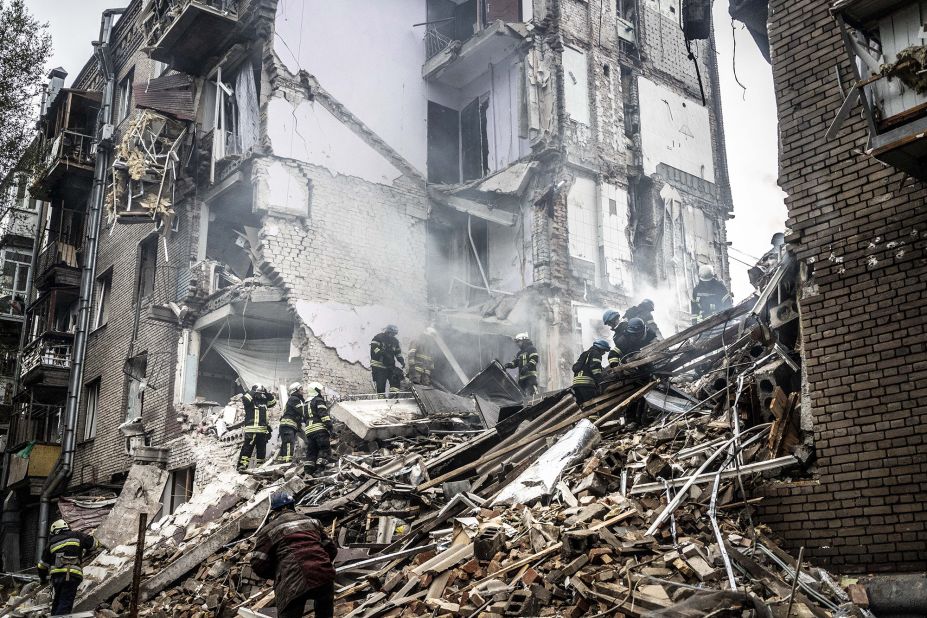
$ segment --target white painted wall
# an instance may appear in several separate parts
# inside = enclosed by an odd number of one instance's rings
[[[692,99],[681,96],[668,88],[643,77],[638,77],[644,173],[652,175],[656,170],[657,164],[661,162],[711,182],[715,181],[712,144],[708,109]]]
[[[631,249],[627,234],[629,223],[629,208],[627,192],[624,188],[604,182],[600,187],[601,237],[603,242],[605,265],[604,263],[605,277],[611,285],[621,286],[626,294],[632,294],[634,289],[633,278],[633,267]],[[614,213],[612,209],[612,199],[614,203]]]
[[[599,218],[597,206],[597,193],[595,180],[589,178],[578,176],[571,187],[568,196],[568,223],[569,251],[571,256],[597,263]]]
[[[574,120],[585,125],[590,125],[590,107],[588,77],[588,65],[585,52],[565,45],[562,55],[564,74],[565,102],[567,114]]]
[[[420,171],[425,171],[427,102],[421,68],[424,61],[424,27],[412,28],[413,24],[426,21],[426,4],[424,0],[389,0],[389,10],[383,10],[384,0],[278,0],[275,27],[274,50],[289,71],[295,73],[302,69],[316,76],[323,87]]]
[[[402,174],[390,162],[320,104],[305,100],[293,104],[282,96],[275,96],[268,102],[266,128],[274,155],[326,167],[333,173],[356,177],[379,184],[390,185]],[[270,187],[278,192],[283,189]]]

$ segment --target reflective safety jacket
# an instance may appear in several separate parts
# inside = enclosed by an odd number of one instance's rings
[[[435,365],[432,339],[425,334],[418,339],[412,342],[409,352],[409,377],[414,381],[430,380]]]
[[[308,405],[300,395],[296,394],[291,394],[288,399],[285,406],[285,410],[280,422],[280,426],[289,426],[299,430],[306,421],[308,413],[307,411]]]
[[[81,532],[66,530],[50,536],[37,567],[39,574],[43,581],[48,576],[70,578],[75,577],[81,579],[83,576],[82,565],[84,554],[90,552],[99,547],[99,543],[91,536]]]
[[[693,291],[693,311],[698,319],[704,319],[716,313],[733,306],[732,298],[730,293],[722,282],[715,278],[705,281],[700,281],[695,287]]]
[[[626,332],[615,338],[615,345],[608,354],[608,366],[614,368],[621,364],[623,358],[629,355],[637,352],[657,338],[656,334],[648,328],[642,335],[631,335]]]
[[[270,429],[267,418],[267,408],[275,406],[277,402],[273,394],[267,393],[253,393],[249,391],[242,396],[245,412],[245,421],[243,427],[243,433],[270,433]]]
[[[518,368],[518,379],[520,383],[527,380],[533,379],[537,379],[538,373],[537,369],[539,361],[539,354],[536,348],[533,344],[529,344],[519,351],[511,362],[506,365],[507,368]]]
[[[397,338],[384,332],[381,332],[374,336],[370,344],[370,349],[371,367],[374,369],[391,369],[395,367],[397,360],[401,365],[405,364],[402,354],[400,344]]]
[[[328,411],[327,403],[321,395],[317,395],[308,403],[309,411],[306,422],[307,425],[305,431],[307,435],[310,434],[323,431],[331,431],[332,427],[332,423]]]
[[[598,387],[600,381],[602,376],[603,369],[601,361],[602,352],[594,348],[590,348],[581,354],[572,367],[574,375],[573,382],[573,386],[589,386]]]

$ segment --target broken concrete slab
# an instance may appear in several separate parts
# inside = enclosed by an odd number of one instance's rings
[[[150,522],[162,508],[161,499],[169,474],[166,470],[150,465],[134,464],[130,470],[122,490],[113,508],[97,530],[95,534],[96,539],[104,546],[110,548],[130,543],[134,540],[137,534],[136,523],[141,513],[146,513]]]
[[[333,418],[343,423],[359,438],[366,441],[401,436],[415,435],[418,431],[416,421],[420,426],[425,416],[415,399],[367,399],[365,400],[351,400],[338,402],[330,411]]]

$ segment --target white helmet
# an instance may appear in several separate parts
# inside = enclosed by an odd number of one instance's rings
[[[51,524],[49,533],[53,535],[66,530],[69,530],[69,525],[62,519],[58,519]]]
[[[302,384],[299,382],[294,382],[289,385],[288,390],[288,394],[292,394],[291,395],[295,393],[302,388]]]
[[[715,273],[713,268],[709,263],[704,265],[700,266],[698,276],[701,281],[709,281],[715,277]]]
[[[525,332],[524,332],[516,335],[515,334],[514,340],[515,342],[519,342],[526,341],[530,340],[529,334]]]
[[[318,382],[312,382],[307,385],[307,389],[310,394],[314,394],[316,391],[320,396],[323,392],[323,388],[324,388],[322,384]]]

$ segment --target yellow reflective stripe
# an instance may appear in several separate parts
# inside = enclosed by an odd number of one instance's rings
[[[39,562],[37,565],[37,569],[40,570],[48,570],[49,566],[43,562]]]
[[[321,419],[323,423],[330,422],[331,418],[327,415],[323,416],[322,415]]]
[[[55,568],[50,571],[51,575],[62,573],[69,573],[81,576],[84,574],[80,568],[68,567],[61,567],[59,568]]]
[[[573,385],[595,385],[595,382],[592,377],[580,375],[578,376],[574,376]]]
[[[80,541],[76,540],[67,540],[69,541],[62,542],[52,546],[49,549],[50,552],[54,553],[63,548],[69,546],[80,547]]]
[[[295,421],[289,418],[282,418],[280,422],[280,425],[287,426],[298,427],[298,423]]]
[[[306,427],[306,433],[312,433],[318,431],[326,430],[326,427],[322,424],[316,423]]]
[[[522,379],[528,377],[535,377],[539,374],[535,371],[530,371],[532,372],[526,372],[520,373],[519,378],[520,379]]]
[[[376,360],[372,360],[371,362],[371,366],[373,367],[380,368],[385,368],[385,367],[381,362]]]
[[[539,358],[539,353],[535,353],[537,352],[531,354],[527,357],[530,359],[531,358]]]

